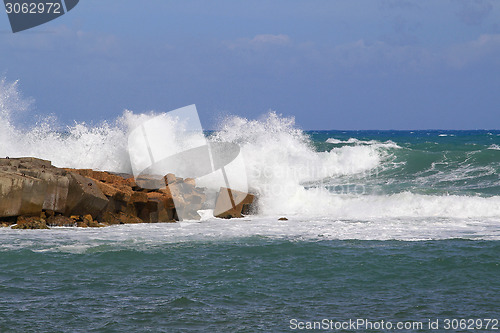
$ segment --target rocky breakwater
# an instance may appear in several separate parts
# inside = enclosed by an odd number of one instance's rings
[[[197,212],[204,205],[206,198],[203,188],[196,187],[195,180],[190,178],[182,179],[170,173],[160,179],[162,186],[158,189],[149,189],[138,186],[152,180],[158,184],[158,177],[135,179],[131,176],[87,169],[66,169],[54,167],[50,161],[34,158],[27,157],[23,158],[0,158],[0,225],[20,229],[44,229],[54,226],[99,227],[116,224],[169,222],[179,221],[179,215],[187,219],[201,219]],[[220,207],[224,206],[221,200],[227,201],[227,189],[221,189],[216,206],[217,215],[224,218],[241,217],[254,197],[248,194],[244,203],[227,211],[221,211]]]

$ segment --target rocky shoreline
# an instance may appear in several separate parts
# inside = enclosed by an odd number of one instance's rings
[[[0,158],[0,226],[16,229],[47,229],[51,227],[102,227],[117,224],[170,222],[180,221],[179,216],[192,220],[199,220],[200,216],[197,211],[203,208],[206,201],[205,188],[196,187],[195,178],[179,178],[172,174],[168,174],[162,177],[144,176],[136,180],[130,175],[83,169],[56,168],[50,161],[30,157],[14,158]],[[214,207],[214,216],[224,218],[236,218],[248,213],[254,200],[253,195],[221,187]],[[163,183],[156,189],[145,188],[144,184],[150,182],[159,182]],[[239,198],[236,206],[232,198]],[[231,203],[227,209],[229,199]]]

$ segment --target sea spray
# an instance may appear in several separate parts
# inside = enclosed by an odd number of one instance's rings
[[[250,186],[258,195],[261,214],[302,214],[327,215],[331,213],[333,200],[336,200],[336,195],[323,187],[322,181],[341,176],[363,174],[375,171],[388,156],[384,144],[378,142],[370,145],[356,146],[346,146],[334,148],[329,151],[321,152],[316,151],[310,136],[295,126],[294,119],[281,117],[275,112],[271,112],[259,120],[249,120],[239,117],[229,117],[221,125],[221,129],[212,135],[213,140],[227,141],[236,143],[240,145],[245,159]],[[315,184],[312,189],[308,184]]]
[[[218,130],[207,136],[209,141],[236,143],[240,146],[248,178],[249,188],[259,196],[259,215],[270,216],[278,215],[356,220],[435,218],[500,218],[500,161],[498,135],[490,135],[486,144],[481,144],[482,134],[473,133],[474,145],[459,135],[439,137],[437,133],[410,133],[417,138],[414,144],[407,139],[398,141],[395,134],[388,140],[373,136],[369,138],[356,138],[351,134],[346,138],[326,137],[321,141],[331,147],[319,152],[311,135],[297,128],[293,118],[282,117],[272,111],[259,120],[251,120],[240,117],[229,117],[222,121]],[[31,156],[51,160],[55,166],[103,170],[130,173],[131,169],[127,146],[128,133],[143,121],[159,115],[153,112],[138,114],[128,110],[115,120],[93,125],[78,123],[65,127],[57,126],[57,120],[50,118],[30,126],[14,121],[16,113],[26,115],[30,102],[21,95],[16,82],[10,84],[3,79],[0,83],[0,156]],[[434,142],[431,137],[448,141]]]

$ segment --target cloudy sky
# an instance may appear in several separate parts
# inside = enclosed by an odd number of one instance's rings
[[[0,75],[10,81],[18,80],[23,94],[35,100],[32,114],[55,114],[61,122],[113,120],[126,109],[142,112],[150,110],[165,111],[196,103],[204,128],[214,128],[221,117],[231,113],[255,119],[273,109],[285,116],[294,116],[299,127],[306,129],[500,129],[500,0],[260,0],[246,1],[224,0],[204,1],[200,0],[172,1],[167,0],[119,1],[82,0],[70,13],[29,31],[12,34],[6,13],[0,14]]]

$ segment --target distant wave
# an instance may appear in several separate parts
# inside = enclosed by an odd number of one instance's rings
[[[367,145],[382,145],[388,147],[396,148],[400,148],[397,144],[392,141],[389,140],[385,142],[383,142],[375,140],[360,140],[356,138],[348,138],[350,139],[344,141],[334,138],[328,138],[325,143],[338,144],[346,144]]]

